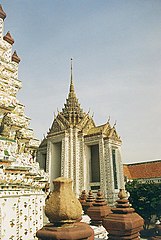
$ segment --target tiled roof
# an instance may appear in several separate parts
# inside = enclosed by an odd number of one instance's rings
[[[128,178],[129,179],[139,179],[154,178],[161,177],[161,160],[155,160],[157,161],[144,162],[140,163],[128,164],[124,164],[124,176]]]

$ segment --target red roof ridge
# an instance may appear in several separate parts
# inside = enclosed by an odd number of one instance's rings
[[[126,166],[135,165],[146,164],[150,164],[156,162],[161,162],[161,159],[156,159],[158,160],[150,160],[142,162],[129,163],[125,163],[122,165],[128,165]]]

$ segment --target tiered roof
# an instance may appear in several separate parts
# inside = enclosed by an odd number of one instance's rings
[[[72,61],[71,63],[71,75],[69,93],[63,108],[54,119],[51,129],[49,130],[48,137],[49,137],[54,134],[57,134],[66,130],[71,127],[75,127],[80,130],[79,131],[83,133],[85,137],[88,137],[96,135],[103,135],[104,138],[108,138],[121,142],[121,140],[116,131],[115,126],[111,127],[109,120],[105,124],[98,126],[95,125],[93,118],[93,116],[90,116],[89,113],[85,113],[81,107],[75,92],[74,87],[72,68]]]
[[[63,105],[66,106],[62,109],[62,113],[65,119],[71,124],[75,125],[77,124],[81,121],[85,114],[81,108],[75,93],[73,81],[72,77],[72,73],[71,71],[71,75],[70,90],[68,96],[67,100],[66,98],[66,103]]]

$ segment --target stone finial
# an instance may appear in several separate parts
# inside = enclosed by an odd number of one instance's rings
[[[4,20],[6,18],[6,14],[3,10],[1,3],[0,5],[0,18],[2,18]]]
[[[118,197],[121,199],[126,199],[127,198],[127,194],[124,189],[120,189],[119,194],[118,192]]]
[[[83,204],[81,203],[86,202],[87,197],[86,192],[87,191],[83,190],[80,197],[79,198],[80,203]]]
[[[96,199],[92,206],[91,207],[87,209],[87,214],[91,219],[91,224],[94,225],[100,225],[102,224],[102,220],[110,213],[111,213],[111,209],[107,204],[107,203],[104,198],[103,195],[103,193],[99,190],[98,190]]]
[[[3,38],[3,39],[12,45],[13,45],[14,41],[14,40],[11,35],[9,31],[7,33]]]
[[[103,196],[103,192],[102,194],[101,190],[98,190],[96,199],[93,205],[96,206],[100,206],[107,205],[107,202],[106,204],[105,200]]]
[[[139,233],[142,228],[143,228],[144,220],[136,213],[134,208],[131,208],[125,192],[125,190],[121,189],[119,195],[119,199],[115,202],[117,202],[116,208],[112,208],[112,213],[103,220],[103,225],[106,229],[109,234],[107,238],[111,240],[120,239],[131,239],[138,240],[139,238]]]
[[[88,196],[86,202],[92,202],[92,204],[95,200],[95,198],[94,198],[92,190],[89,190]]]
[[[19,64],[19,63],[21,60],[18,56],[16,52],[15,50],[12,56],[12,61],[13,61]]]
[[[81,218],[82,210],[81,204],[80,203],[73,192],[72,191],[72,181],[73,180],[61,177],[59,178],[58,178],[53,181],[54,185],[54,190],[50,197],[46,202],[45,211],[45,213],[51,223],[61,224],[65,222],[66,223],[71,223],[76,221]]]
[[[82,208],[80,203],[72,191],[72,181],[73,180],[61,177],[53,180],[54,186],[54,190],[50,197],[46,202],[45,211],[46,216],[50,219],[50,224],[45,225],[45,226],[36,232],[36,236],[40,239],[45,240],[51,240],[66,239],[71,240],[69,239],[76,240],[82,239],[94,240],[94,232],[87,223],[78,222],[81,218]]]
[[[93,197],[93,193],[90,189],[87,197],[86,202],[82,203],[82,207],[84,211],[84,215],[85,214],[87,213],[87,209],[92,206],[93,206],[93,204],[95,200],[94,195]]]

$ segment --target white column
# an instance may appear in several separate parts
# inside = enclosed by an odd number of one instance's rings
[[[69,132],[69,162],[68,160],[69,164],[68,168],[69,167],[68,173],[69,171],[69,178],[73,179],[73,129],[74,128],[70,127]]]
[[[69,176],[69,137],[68,133],[65,133],[64,139],[62,141],[62,154],[61,169],[61,175],[68,178]]]
[[[47,145],[47,155],[46,166],[46,170],[48,174],[49,172],[49,176],[50,188],[51,190],[53,188],[52,183],[53,179],[51,179],[51,171],[52,165],[51,167],[52,161],[52,144],[50,140],[48,140]]]
[[[117,160],[119,165],[118,168],[119,177],[118,175],[119,183],[119,188],[125,188],[124,174],[123,169],[123,164],[121,158],[122,160],[121,155],[121,147],[118,147],[118,149]]]
[[[104,157],[105,153],[104,148],[104,140],[102,137],[99,142],[99,157],[100,173],[100,185],[101,189],[105,195],[106,189],[106,181],[105,174],[106,176],[105,171],[105,164]]]

